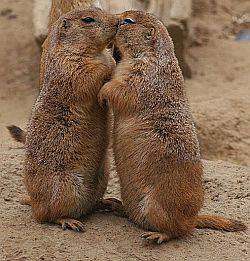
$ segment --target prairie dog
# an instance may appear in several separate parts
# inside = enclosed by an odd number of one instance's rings
[[[202,184],[203,178],[203,170],[197,136],[184,88],[184,80],[175,55],[172,41],[164,25],[155,16],[139,11],[128,11],[120,15],[120,26],[115,39],[115,44],[121,55],[121,61],[118,65],[111,80],[103,86],[99,94],[99,101],[102,106],[108,104],[114,113],[113,144],[116,168],[121,184],[121,196],[126,214],[135,223],[150,232],[142,234],[143,238],[159,243],[183,236],[191,232],[195,227],[220,229],[227,231],[244,231],[246,227],[242,222],[217,216],[203,215],[198,215],[204,200],[204,192]]]
[[[110,78],[112,70],[103,52],[105,48],[112,40],[116,33],[119,19],[96,8],[88,8],[90,9],[72,11],[62,16],[53,25],[48,35],[46,53],[44,57],[44,70],[41,91],[36,101],[32,111],[25,142],[26,157],[25,162],[25,173],[24,182],[29,196],[33,214],[38,221],[45,222],[51,222],[59,224],[64,228],[68,227],[78,231],[83,230],[83,224],[77,219],[91,211],[98,201],[102,197],[107,185],[107,174],[104,170],[104,157],[108,144],[106,130],[107,126],[107,111],[99,106],[97,100],[97,94],[105,82]]]

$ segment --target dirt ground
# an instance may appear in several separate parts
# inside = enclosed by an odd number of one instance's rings
[[[19,204],[19,198],[25,193],[22,181],[23,157],[24,153],[22,146],[11,140],[5,126],[12,123],[25,128],[33,102],[37,94],[40,53],[32,34],[32,0],[0,0],[0,127],[1,131],[0,146],[0,260],[129,260],[216,260],[249,260],[250,239],[249,232],[229,233],[207,230],[195,230],[191,236],[159,246],[146,244],[138,237],[143,231],[124,219],[107,214],[94,214],[85,218],[86,232],[82,234],[62,230],[56,226],[38,223],[32,218],[30,208]],[[215,161],[204,161],[206,198],[203,212],[219,214],[238,219],[250,224],[250,121],[250,90],[250,42],[234,42],[235,33],[242,29],[242,25],[232,23],[232,18],[235,14],[242,15],[244,11],[250,14],[250,4],[248,0],[235,1],[237,0],[214,1],[195,0],[194,15],[190,22],[191,38],[187,57],[193,72],[193,78],[186,82],[188,93],[202,148],[203,158]],[[119,183],[117,178],[112,174],[107,195],[119,197]],[[237,165],[225,161],[236,163]]]
[[[235,34],[246,28],[250,28],[250,1],[235,1],[231,0],[219,1],[213,1],[195,0],[195,16],[190,20],[191,28],[191,34],[194,38],[188,53],[188,60],[191,66],[193,73],[193,78],[187,81],[187,87],[192,109],[200,140],[203,158],[213,160],[220,159],[244,165],[250,166],[250,98],[250,41],[246,42],[235,42]],[[248,22],[240,24],[240,18],[244,17],[245,12]],[[238,21],[233,23],[234,20]]]

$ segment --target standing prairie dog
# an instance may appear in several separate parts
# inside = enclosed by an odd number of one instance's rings
[[[229,231],[244,231],[246,227],[242,222],[217,216],[203,215],[198,215],[204,200],[204,193],[202,183],[203,170],[197,137],[191,114],[184,89],[184,81],[175,55],[172,41],[165,27],[158,19],[151,15],[140,11],[129,11],[120,15],[120,26],[115,39],[115,44],[121,55],[121,61],[118,65],[112,78],[101,90],[99,94],[99,101],[102,106],[107,103],[113,110],[114,114],[113,145],[116,168],[121,184],[121,196],[124,206],[125,212],[132,221],[150,232],[144,233],[141,237],[160,243],[189,234],[194,228],[211,228]]]
[[[69,227],[77,231],[83,230],[83,224],[77,219],[90,212],[103,195],[107,185],[107,174],[104,170],[104,157],[108,144],[106,131],[107,127],[107,111],[102,109],[97,103],[97,95],[101,87],[111,76],[111,69],[103,51],[116,34],[118,23],[117,18],[96,8],[90,8],[85,10],[69,12],[61,17],[52,27],[48,36],[46,53],[44,60],[43,86],[33,108],[26,137],[24,135],[26,153],[24,182],[29,196],[33,214],[38,221],[45,222],[51,222],[59,224],[64,228]]]

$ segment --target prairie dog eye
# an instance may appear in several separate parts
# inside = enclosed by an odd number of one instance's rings
[[[86,17],[81,20],[86,23],[90,23],[95,22],[95,19],[91,17]]]
[[[126,18],[124,21],[124,23],[131,24],[135,24],[136,22],[134,19],[130,18]]]

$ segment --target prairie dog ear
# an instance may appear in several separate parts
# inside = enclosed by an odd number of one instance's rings
[[[155,37],[155,33],[156,31],[154,27],[153,27],[149,29],[148,29],[145,35],[145,38],[148,40],[150,40],[154,38]]]
[[[71,26],[71,25],[68,19],[64,18],[62,22],[61,27],[66,30]]]

